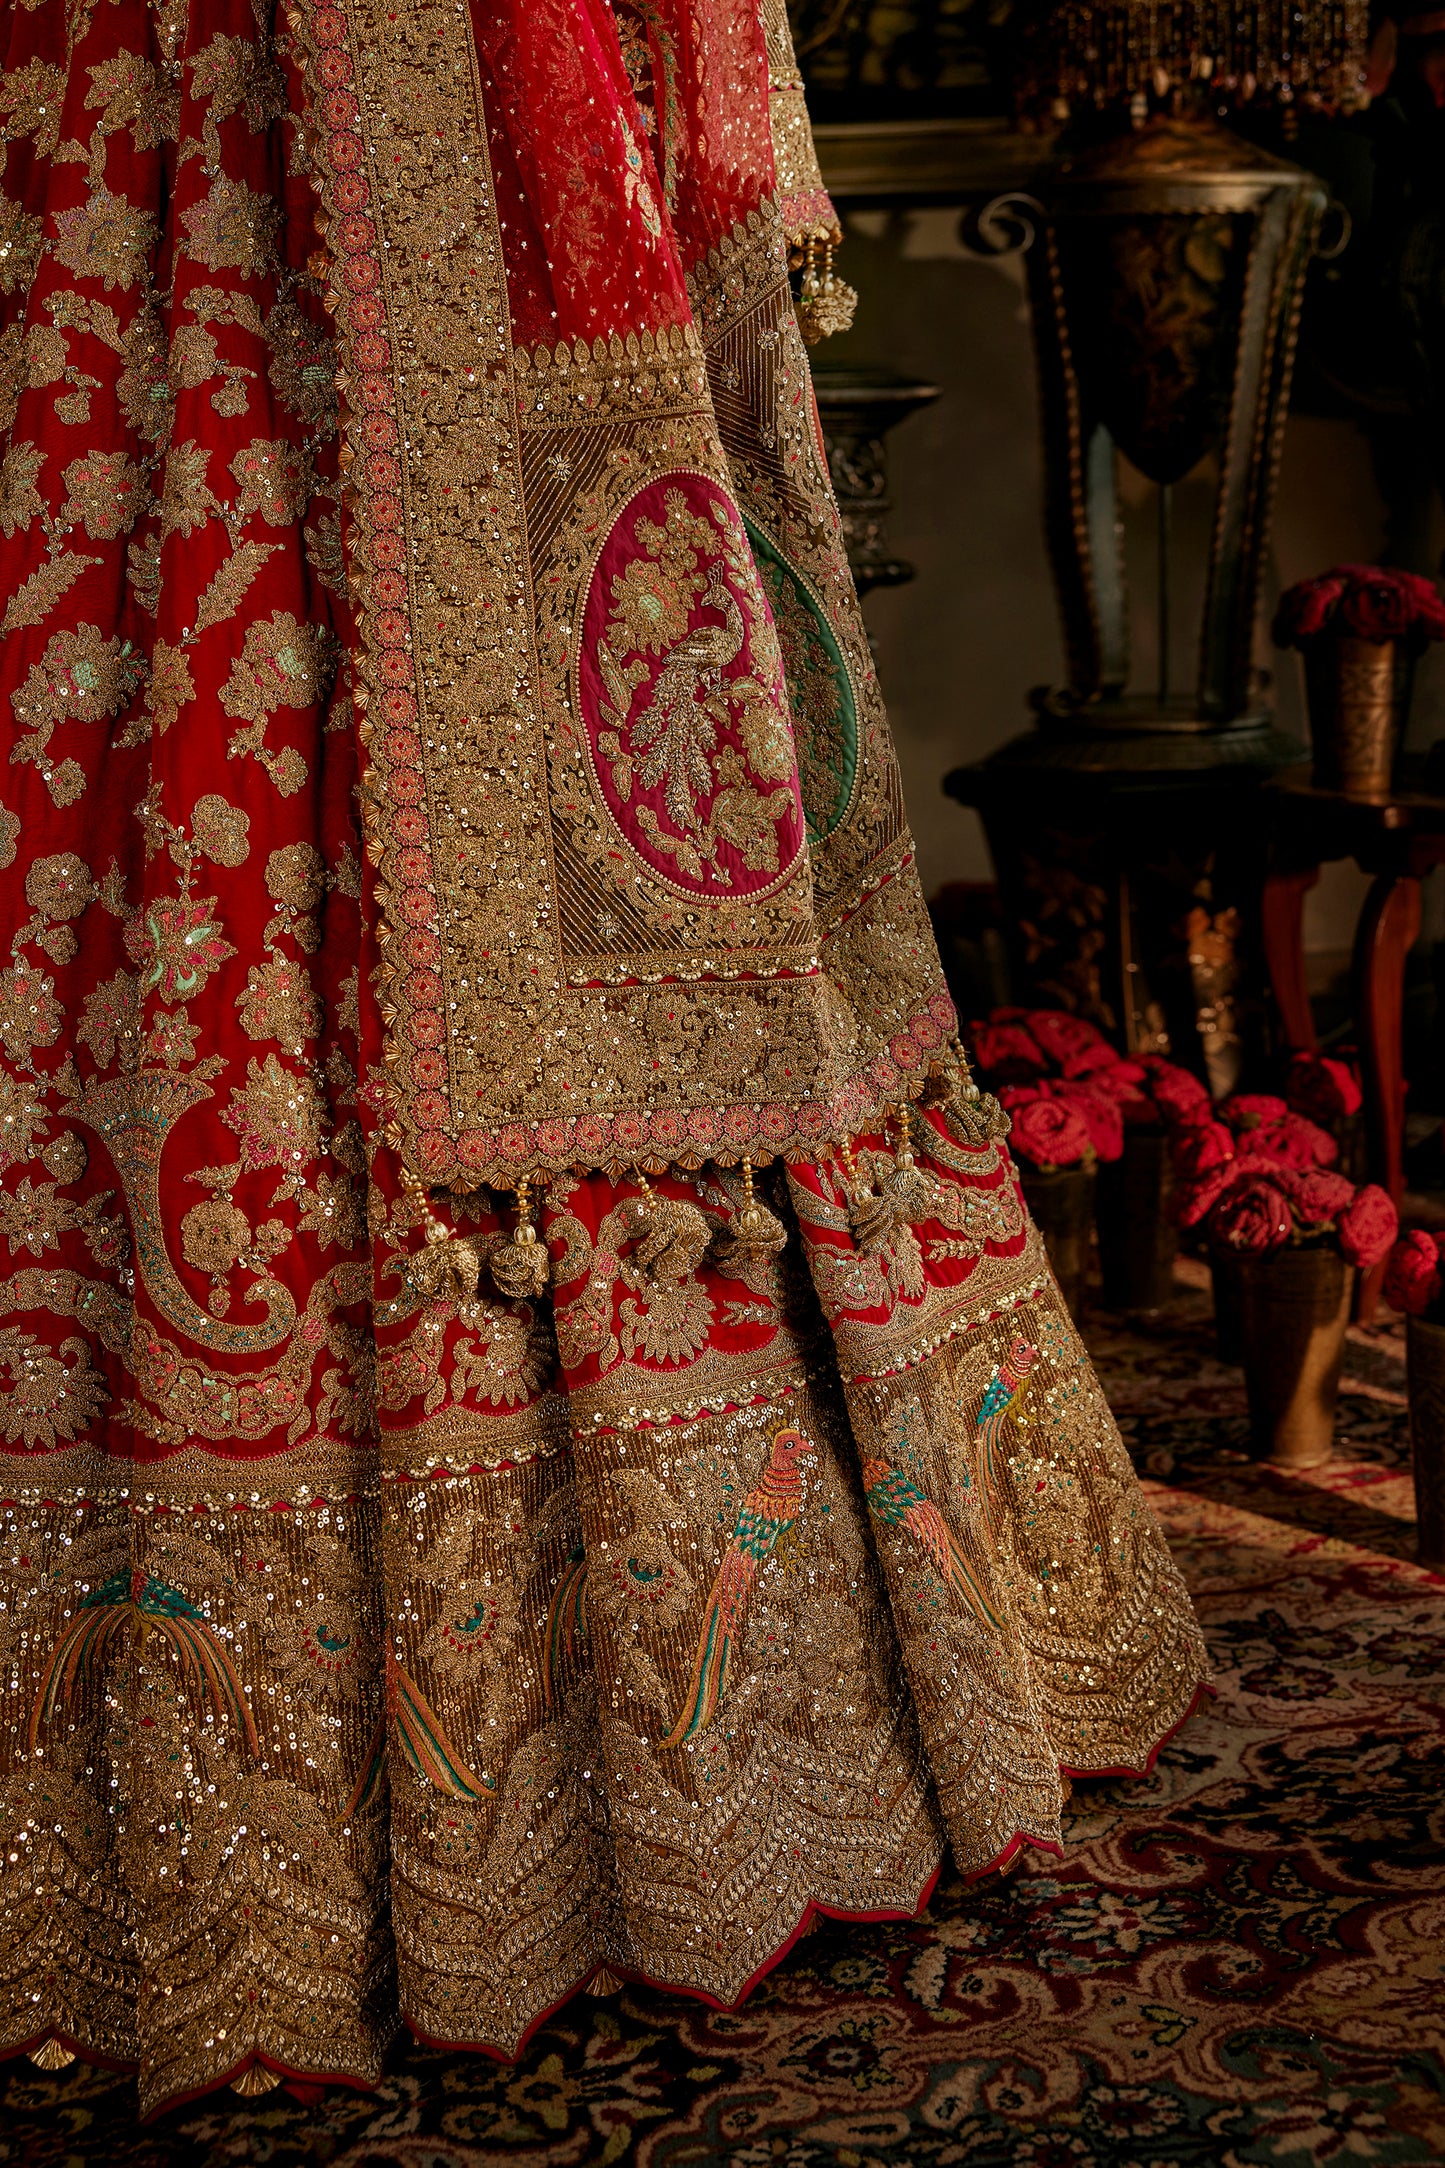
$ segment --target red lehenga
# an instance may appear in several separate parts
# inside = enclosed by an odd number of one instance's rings
[[[966,1872],[1059,1837],[1062,1772],[1140,1768],[1193,1703],[1204,1668],[1199,1634],[1023,1208],[995,1107],[972,1088],[930,935],[790,304],[786,253],[829,236],[783,24],[745,0],[307,0],[273,23],[265,0],[21,0],[7,8],[0,234],[4,717],[0,1148],[3,1153],[0,1946],[7,2049],[135,2063],[146,2108],[272,2071],[371,2081],[397,2028],[506,2055],[578,1985],[628,1975],[731,2003],[816,1907],[868,1917],[915,1911],[949,1842]]]

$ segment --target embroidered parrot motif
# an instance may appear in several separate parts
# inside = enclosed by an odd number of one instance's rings
[[[457,1751],[424,1694],[399,1661],[388,1650],[385,1663],[385,1706],[363,1761],[362,1771],[343,1811],[344,1820],[369,1804],[379,1791],[385,1771],[387,1738],[391,1734],[416,1775],[451,1797],[475,1803],[495,1787],[494,1780],[473,1773]]]
[[[798,1520],[803,1500],[802,1476],[796,1463],[816,1450],[800,1429],[788,1425],[773,1435],[767,1467],[744,1499],[712,1586],[684,1707],[663,1747],[678,1748],[705,1729],[713,1717],[725,1687],[733,1646],[743,1626],[749,1593],[760,1567]]]
[[[862,1471],[868,1508],[883,1526],[907,1528],[945,1583],[989,1632],[1000,1632],[1001,1624],[938,1507],[906,1472],[879,1458],[865,1458]]]
[[[998,1494],[1000,1471],[999,1443],[1004,1423],[1016,1410],[1038,1356],[1038,1348],[1020,1337],[1012,1342],[986,1390],[976,1423],[983,1486],[988,1505],[992,1506]]]
[[[260,1751],[256,1729],[232,1659],[200,1609],[175,1588],[136,1568],[123,1568],[80,1598],[77,1614],[50,1654],[32,1710],[28,1736],[33,1751],[43,1726],[52,1721],[60,1704],[67,1703],[77,1683],[90,1684],[107,1645],[128,1625],[141,1642],[156,1632],[176,1653],[187,1681],[198,1685],[217,1713],[230,1715],[253,1752]]]
[[[549,1707],[553,1705],[555,1685],[565,1654],[580,1647],[586,1636],[585,1601],[587,1569],[583,1548],[579,1543],[569,1554],[549,1604],[545,1630],[543,1660],[544,1702]]]

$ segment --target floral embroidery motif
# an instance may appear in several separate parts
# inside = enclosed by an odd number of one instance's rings
[[[739,517],[722,490],[698,475],[679,475],[649,484],[620,513],[597,564],[584,618],[579,670],[581,710],[591,734],[597,778],[609,811],[629,843],[652,869],[702,899],[759,895],[790,872],[804,844],[801,805],[778,646]]]

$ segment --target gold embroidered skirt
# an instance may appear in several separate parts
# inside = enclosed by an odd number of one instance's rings
[[[1004,1141],[969,1086],[927,921],[788,294],[784,174],[768,145],[763,29],[730,0],[611,11],[600,1],[302,5],[277,25],[245,0],[10,8],[0,110],[0,719],[0,900],[9,952],[0,979],[0,2051],[78,2052],[138,2068],[148,2110],[264,2067],[369,2082],[398,2027],[504,2054],[600,1968],[731,2004],[818,1908],[863,1917],[914,1911],[949,1845],[966,1873],[1059,1838],[1061,1772],[1141,1769],[1192,1704],[1204,1670],[1198,1630],[1027,1220]],[[777,61],[790,142],[807,130],[789,69]],[[799,183],[810,247],[828,217]]]

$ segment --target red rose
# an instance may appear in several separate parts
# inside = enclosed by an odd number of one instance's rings
[[[1016,1156],[1021,1156],[1041,1170],[1077,1165],[1089,1155],[1091,1148],[1090,1130],[1078,1107],[1059,1097],[1033,1100],[1014,1111],[1010,1144]]]
[[[1047,1057],[1062,1068],[1072,1057],[1097,1047],[1105,1047],[1110,1058],[1115,1058],[1099,1030],[1084,1019],[1066,1011],[1044,1009],[1025,1012],[1025,1022],[1031,1035]]]
[[[1033,1084],[1017,1084],[1000,1086],[996,1094],[1000,1105],[1011,1114],[1021,1106],[1054,1097],[1054,1086],[1045,1079]]]
[[[1273,637],[1278,646],[1293,646],[1322,632],[1330,625],[1333,615],[1347,584],[1341,573],[1336,572],[1295,584],[1281,597],[1273,627]]]
[[[1123,1065],[1116,1051],[1101,1038],[1097,1043],[1068,1055],[1061,1063],[1062,1074],[1069,1080],[1107,1072]]]
[[[1238,1094],[1225,1101],[1219,1110],[1220,1118],[1237,1131],[1252,1130],[1265,1123],[1273,1123],[1284,1117],[1289,1111],[1284,1100],[1274,1095],[1262,1094]]]
[[[1285,1087],[1286,1100],[1291,1110],[1322,1124],[1354,1115],[1362,1104],[1361,1086],[1352,1067],[1347,1063],[1311,1052],[1295,1054],[1290,1064]]]
[[[1122,1155],[1124,1144],[1124,1125],[1122,1113],[1115,1099],[1087,1084],[1063,1083],[1056,1088],[1057,1097],[1079,1111],[1088,1129],[1091,1146],[1101,1161],[1115,1161]]]
[[[1441,1258],[1436,1238],[1424,1230],[1412,1229],[1403,1234],[1391,1250],[1383,1281],[1383,1291],[1386,1302],[1397,1311],[1407,1315],[1422,1316],[1438,1301],[1442,1288]]]
[[[1235,1180],[1234,1162],[1225,1162],[1210,1169],[1193,1182],[1181,1182],[1175,1189],[1170,1205],[1170,1213],[1176,1224],[1183,1229],[1193,1228],[1201,1223]]]
[[[1301,1171],[1332,1164],[1338,1156],[1338,1147],[1329,1133],[1298,1114],[1287,1114],[1281,1118],[1246,1132],[1250,1151]]]
[[[1298,1171],[1281,1168],[1276,1179],[1302,1226],[1318,1227],[1333,1221],[1350,1203],[1355,1194],[1355,1184],[1339,1174],[1317,1169]]]
[[[992,1083],[1025,1081],[1043,1074],[1048,1066],[1047,1058],[1022,1023],[979,1021],[971,1029],[974,1064]]]
[[[1340,628],[1370,642],[1381,643],[1402,637],[1410,630],[1415,613],[1413,600],[1397,575],[1387,568],[1354,567],[1339,607]]]
[[[1111,1063],[1085,1071],[1090,1088],[1108,1089],[1113,1097],[1120,1099],[1138,1095],[1145,1085],[1146,1072],[1140,1062],[1116,1057]]]
[[[1415,614],[1411,628],[1413,632],[1427,640],[1438,640],[1445,637],[1445,601],[1433,580],[1415,574],[1401,573],[1399,577],[1411,596]]]
[[[1366,1271],[1385,1260],[1398,1235],[1398,1213],[1387,1193],[1376,1184],[1361,1186],[1352,1201],[1337,1217],[1337,1234],[1341,1252],[1346,1261]]]
[[[1195,1181],[1213,1169],[1222,1167],[1234,1158],[1234,1140],[1229,1130],[1220,1122],[1184,1125],[1175,1129],[1171,1143],[1171,1159],[1176,1172],[1184,1181]]]
[[[1153,1101],[1148,1095],[1144,1075],[1137,1063],[1122,1060],[1109,1067],[1095,1071],[1086,1079],[1089,1090],[1108,1097],[1117,1104],[1125,1124],[1131,1127],[1159,1124],[1159,1115]]]
[[[1153,1100],[1167,1121],[1177,1122],[1206,1118],[1213,1113],[1211,1095],[1203,1082],[1181,1066],[1152,1056],[1144,1063]]]
[[[1292,1226],[1288,1205],[1280,1190],[1270,1182],[1258,1177],[1231,1185],[1209,1216],[1209,1235],[1218,1246],[1246,1254],[1261,1255],[1271,1252],[1286,1243]]]

